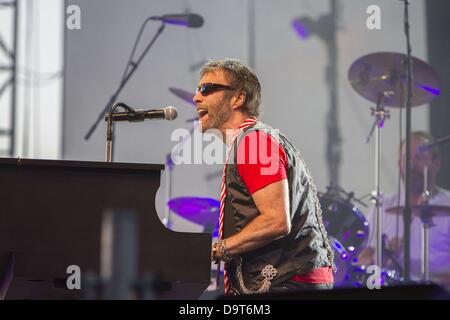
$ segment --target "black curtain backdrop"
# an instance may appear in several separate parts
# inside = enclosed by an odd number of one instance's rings
[[[450,135],[450,37],[448,32],[450,31],[450,1],[446,0],[435,0],[431,1],[426,1],[427,28],[428,46],[428,56],[430,64],[436,69],[441,78],[441,95],[434,100],[431,104],[430,117],[430,130],[432,135],[437,139],[444,136]],[[438,185],[450,190],[450,142],[440,146],[442,157],[442,165],[438,181]]]

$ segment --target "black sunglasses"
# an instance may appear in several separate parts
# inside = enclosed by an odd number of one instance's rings
[[[227,85],[212,83],[205,83],[197,87],[196,92],[200,92],[202,96],[206,96],[219,90],[233,90],[235,89]]]

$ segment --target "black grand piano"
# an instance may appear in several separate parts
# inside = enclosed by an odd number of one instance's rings
[[[162,165],[49,160],[38,160],[14,158],[0,158],[0,293],[6,298],[20,298],[20,290],[27,292],[26,285],[40,283],[55,283],[59,280],[68,278],[67,267],[71,265],[79,265],[82,275],[89,271],[100,274],[100,241],[102,216],[106,209],[130,209],[135,213],[139,228],[138,247],[139,274],[150,272],[158,277],[158,281],[165,284],[159,293],[158,298],[167,299],[197,299],[210,283],[211,275],[210,248],[212,235],[204,233],[188,233],[171,231],[162,224],[155,209],[155,197],[160,184]],[[6,291],[8,273],[12,278],[10,291]],[[42,298],[29,296],[24,298]]]

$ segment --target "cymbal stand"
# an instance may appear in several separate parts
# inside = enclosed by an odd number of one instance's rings
[[[168,229],[172,229],[172,219],[171,214],[172,214],[171,210],[167,204],[172,197],[172,172],[174,168],[175,165],[172,158],[172,154],[168,153],[167,155],[166,153],[166,157],[165,184],[165,197],[166,201],[165,212],[162,222]]]
[[[390,92],[381,92],[378,96],[376,108],[371,107],[371,114],[375,119],[368,136],[366,140],[367,144],[370,140],[375,130],[375,190],[372,194],[372,200],[374,201],[376,210],[376,251],[375,264],[380,267],[382,267],[382,214],[381,209],[382,203],[381,180],[381,129],[384,125],[385,119],[390,117],[389,111],[384,109],[384,100],[393,93]]]
[[[420,217],[422,224],[422,235],[421,239],[422,257],[421,271],[422,273],[422,280],[426,281],[426,282],[430,281],[430,270],[429,266],[430,258],[429,254],[430,246],[430,228],[434,226],[432,219],[432,216],[428,210],[424,208],[421,213]],[[422,194],[423,204],[427,205],[431,197],[431,193],[428,189],[428,168],[426,165],[424,168],[424,190]]]
[[[186,142],[192,135],[199,125],[199,121],[195,121],[188,134],[184,136],[180,142],[176,145],[173,148],[166,156],[166,170],[165,174],[166,178],[165,196],[166,202],[164,217],[162,218],[162,222],[168,229],[172,229],[173,222],[172,219],[172,212],[168,205],[169,200],[171,200],[172,196],[172,188],[173,174],[173,170],[176,164],[179,163],[178,154],[183,148]]]

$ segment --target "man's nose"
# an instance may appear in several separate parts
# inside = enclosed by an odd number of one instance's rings
[[[202,94],[201,96],[200,92],[197,91],[194,96],[193,98],[193,102],[196,104],[201,102],[202,100]]]

